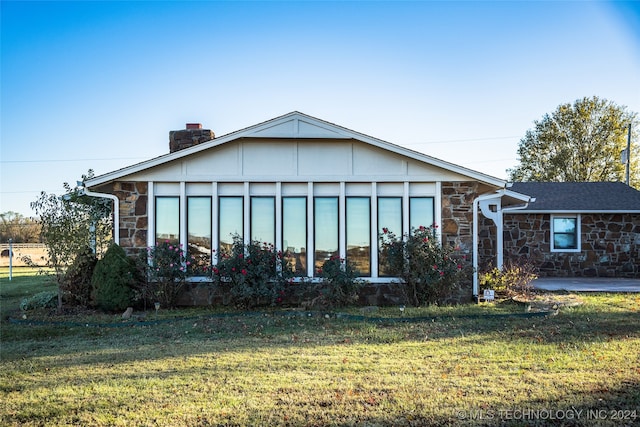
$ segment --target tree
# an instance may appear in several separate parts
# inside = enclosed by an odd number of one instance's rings
[[[636,113],[627,111],[626,107],[617,105],[607,100],[594,97],[575,100],[574,104],[562,104],[550,115],[546,113],[540,121],[534,121],[534,128],[527,131],[518,148],[520,164],[513,169],[508,170],[511,181],[543,181],[566,182],[601,181],[626,181],[625,165],[621,163],[621,152],[627,147],[628,127],[632,123],[632,141],[630,173],[630,185],[640,189],[640,147],[632,142],[637,140],[637,130]]]
[[[40,236],[40,227],[36,220],[30,218],[26,218],[22,215],[16,212],[9,211],[0,214],[0,242],[7,242],[9,238],[15,243],[38,243]]]
[[[64,183],[65,195],[61,197],[43,192],[36,201],[31,203],[31,208],[35,210],[41,227],[41,238],[48,250],[48,267],[52,268],[58,285],[58,308],[62,309],[64,279],[66,271],[79,253],[88,246],[93,246],[98,254],[106,250],[111,239],[111,209],[110,200],[85,196],[80,188],[72,188],[68,183]],[[89,170],[88,174],[82,177],[83,181],[93,177],[93,171]]]

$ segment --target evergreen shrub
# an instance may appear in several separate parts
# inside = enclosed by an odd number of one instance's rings
[[[103,258],[97,262],[92,278],[93,298],[96,305],[100,308],[107,311],[117,311],[126,309],[132,302],[134,294],[134,290],[139,280],[136,265],[132,259],[128,258],[124,250],[118,245],[114,243],[110,245]]]

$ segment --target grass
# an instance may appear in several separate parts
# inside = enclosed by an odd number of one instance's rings
[[[55,291],[57,288],[54,279],[48,276],[39,274],[40,269],[24,267],[13,268],[11,280],[9,280],[9,268],[0,268],[0,318],[5,318],[11,312],[19,308],[20,303],[24,298],[43,291]]]
[[[420,322],[400,322],[397,307],[366,314],[377,318],[375,322],[321,314],[269,312],[248,315],[211,310],[160,311],[158,319],[171,321],[115,328],[69,324],[36,325],[8,323],[3,313],[0,376],[0,425],[193,426],[220,425],[366,425],[631,425],[640,421],[640,294],[583,294],[581,306],[561,308],[557,315],[541,317],[479,315],[521,312],[520,305],[490,304],[405,310],[404,317],[426,317]],[[21,295],[21,285],[7,292],[3,278],[0,295],[2,304]],[[98,323],[122,322],[117,315],[83,316]],[[25,278],[24,287],[41,290],[49,285]],[[354,308],[346,312],[363,315],[362,309]],[[562,419],[548,420],[549,410]]]

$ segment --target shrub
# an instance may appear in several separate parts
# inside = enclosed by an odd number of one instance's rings
[[[356,302],[358,298],[358,293],[364,284],[364,280],[358,278],[359,273],[351,264],[338,256],[333,256],[325,262],[322,267],[317,273],[323,279],[320,285],[321,299],[319,302],[323,305],[331,307],[338,307],[350,305]]]
[[[133,290],[136,284],[139,279],[137,273],[135,262],[131,259],[127,257],[123,249],[118,245],[114,243],[110,245],[103,258],[97,262],[92,278],[93,296],[95,304],[102,309],[109,311],[123,310],[131,304],[134,295]]]
[[[518,296],[529,298],[533,289],[531,282],[537,278],[535,265],[525,260],[520,262],[511,261],[504,264],[502,269],[493,268],[479,275],[479,282],[481,290],[488,289],[492,289],[499,293],[503,294],[508,298],[512,298]]]
[[[294,276],[289,263],[282,262],[283,256],[280,251],[276,252],[275,248],[272,244],[254,241],[245,245],[239,236],[234,236],[234,242],[229,253],[221,253],[217,264],[213,269],[213,278],[215,282],[229,292],[232,304],[242,307],[251,307],[263,305],[277,305],[283,303],[286,295],[286,286],[289,279]]]
[[[454,248],[448,245],[440,244],[434,227],[425,227],[421,226],[402,238],[390,232],[385,228],[380,236],[382,253],[381,260],[386,263],[386,268],[390,275],[399,277],[402,281],[404,294],[407,304],[417,306],[432,303],[441,303],[454,296],[460,289],[460,282],[468,276],[468,268],[464,267],[465,262],[454,255]]]
[[[41,308],[54,308],[57,306],[58,296],[58,291],[44,291],[39,293],[35,294],[30,297],[23,299],[20,304],[20,309],[24,311],[36,309]]]
[[[147,297],[151,298],[165,307],[171,308],[175,307],[179,297],[184,288],[187,276],[192,270],[193,258],[187,255],[180,245],[173,244],[169,240],[161,243],[157,243],[154,247],[148,248],[147,278],[150,289],[147,293]]]
[[[91,283],[92,277],[97,261],[97,259],[91,248],[87,247],[79,253],[67,270],[60,286],[60,288],[63,293],[63,300],[70,305],[77,305],[86,307],[90,304],[91,296]]]

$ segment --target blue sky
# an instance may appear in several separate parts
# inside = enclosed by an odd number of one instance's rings
[[[0,212],[15,211],[31,217],[30,203],[43,191],[62,194],[62,182],[74,182],[91,167],[99,175],[168,152],[168,131],[183,128],[186,122],[200,122],[219,136],[296,110],[499,178],[506,178],[506,169],[517,165],[516,147],[528,128],[559,105],[593,94],[640,113],[640,2],[383,2],[270,2],[171,2],[21,2],[1,1],[1,131]]]

